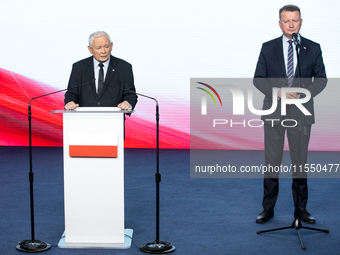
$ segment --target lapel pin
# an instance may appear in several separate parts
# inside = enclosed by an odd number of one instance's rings
[[[304,47],[302,48],[306,50],[306,47]]]
[[[112,69],[112,71],[115,71],[115,69]]]

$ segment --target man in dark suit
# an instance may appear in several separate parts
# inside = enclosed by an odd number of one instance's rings
[[[292,5],[286,5],[279,10],[279,25],[284,35],[280,37],[263,44],[258,61],[253,82],[256,87],[265,95],[263,107],[263,110],[271,109],[272,100],[278,100],[277,108],[272,114],[261,117],[264,122],[265,146],[265,164],[268,169],[281,166],[283,152],[285,132],[287,131],[291,160],[293,166],[292,170],[293,174],[292,189],[295,209],[294,213],[294,217],[309,223],[315,223],[315,219],[306,209],[308,197],[307,176],[303,167],[307,161],[308,148],[311,126],[314,122],[314,117],[313,98],[325,88],[327,81],[320,45],[299,35],[299,33],[302,23],[301,15],[299,7]],[[274,208],[278,194],[279,188],[279,172],[266,172],[264,176],[263,210],[256,219],[256,223],[264,223],[274,216]],[[311,93],[311,99],[303,105],[312,115],[302,115],[300,110],[294,105],[287,105],[286,110],[286,115],[281,116],[281,87],[300,87],[300,84]],[[300,41],[301,46],[298,48],[299,58],[296,52],[296,47],[292,40],[293,33],[297,34],[297,45]],[[290,92],[286,94],[286,99],[297,99],[301,96],[294,92]],[[272,95],[272,87],[279,88],[277,95]],[[301,70],[301,84],[299,78],[299,70]]]
[[[90,35],[88,50],[93,56],[79,61],[73,64],[68,86],[68,90],[65,94],[64,106],[66,110],[72,110],[78,107],[91,107],[95,106],[106,107],[118,107],[123,110],[132,110],[135,106],[137,102],[137,97],[135,93],[134,79],[131,64],[121,59],[115,57],[111,55],[113,45],[108,34],[102,31],[98,31]],[[84,84],[84,86],[78,86]]]

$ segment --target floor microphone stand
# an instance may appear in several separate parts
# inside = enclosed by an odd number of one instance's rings
[[[51,248],[50,244],[35,239],[34,216],[34,201],[33,182],[32,159],[32,131],[31,120],[32,116],[31,111],[31,102],[36,99],[40,98],[54,94],[65,91],[69,89],[73,89],[78,88],[89,85],[94,83],[94,78],[92,81],[71,87],[65,89],[59,90],[31,98],[28,105],[28,110],[29,132],[29,159],[30,169],[29,173],[30,191],[30,203],[31,225],[31,240],[26,240],[20,241],[16,247],[16,249],[20,251],[33,253],[36,252],[40,252],[45,251]]]
[[[30,240],[26,240],[20,241],[16,247],[17,250],[24,252],[34,253],[35,252],[40,252],[45,251],[51,248],[51,245],[42,241],[38,240],[35,239],[35,233],[34,210],[34,192],[33,185],[34,177],[33,179],[32,160],[32,128],[31,121],[32,123],[31,105],[31,101],[35,99],[56,93],[66,90],[65,88],[64,90],[62,90],[50,93],[30,99],[28,106],[28,110],[29,132],[29,159],[30,169],[29,173],[30,191],[30,204],[31,226],[31,238]]]
[[[259,230],[255,232],[258,234],[281,230],[294,228],[297,231],[301,245],[301,249],[305,250],[306,248],[302,240],[302,238],[299,230],[302,228],[317,231],[326,232],[324,233],[329,233],[329,229],[321,229],[303,226],[300,219],[296,216],[292,224],[292,225],[284,227],[270,229],[264,230]],[[302,111],[301,112],[300,119],[298,122],[298,158],[297,160],[298,164],[295,168],[295,171],[298,171],[298,168],[300,168],[300,172],[301,174],[304,170],[305,166],[300,163],[302,163],[301,156],[302,137],[303,135],[307,135],[307,130],[306,128],[304,115]],[[296,45],[298,72],[299,84],[301,88],[305,88],[305,85],[301,83],[301,73],[299,57],[299,49],[300,45],[298,41],[293,41]],[[300,187],[299,176],[297,176],[297,182],[296,180],[297,186],[296,185],[297,191],[297,198],[295,206],[295,212],[298,212],[299,208],[300,191],[299,189]]]
[[[139,95],[152,99],[156,102],[156,172],[155,176],[156,186],[156,240],[153,242],[143,244],[140,248],[140,250],[146,253],[157,254],[169,253],[174,251],[175,250],[175,246],[168,242],[160,241],[159,236],[159,220],[160,198],[159,193],[160,189],[161,175],[159,171],[159,106],[157,100],[154,98],[137,93],[135,94]]]
[[[126,89],[110,84],[104,83],[103,85],[111,87],[141,96],[155,101],[156,105],[156,172],[155,176],[156,186],[156,241],[152,242],[141,245],[140,250],[146,253],[160,254],[173,252],[175,250],[175,246],[168,242],[160,241],[159,236],[159,220],[160,202],[160,198],[159,194],[160,190],[161,175],[159,171],[159,106],[158,102],[155,98],[139,93],[135,92],[134,90],[130,90]]]

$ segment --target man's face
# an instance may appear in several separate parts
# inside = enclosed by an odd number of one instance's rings
[[[302,23],[302,19],[300,19],[300,15],[299,11],[295,11],[291,12],[292,11],[287,11],[283,10],[280,17],[281,17],[279,21],[279,25],[283,33],[287,38],[291,40],[292,38],[292,34],[294,33],[298,34],[300,30]]]
[[[109,42],[109,40],[106,36],[102,36],[100,37],[94,38],[91,48],[89,45],[88,48],[93,57],[100,62],[104,62],[110,58],[111,53],[113,44]]]

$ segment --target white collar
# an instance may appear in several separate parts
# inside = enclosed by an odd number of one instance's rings
[[[102,63],[104,66],[104,68],[107,68],[110,60],[110,57],[107,61],[103,62],[100,62],[93,57],[94,68],[98,68],[96,67],[100,64],[98,63]]]

